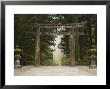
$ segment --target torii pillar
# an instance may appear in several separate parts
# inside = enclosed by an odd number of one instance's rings
[[[36,28],[35,41],[35,58],[34,65],[36,66],[40,66],[40,28],[37,24]]]
[[[70,66],[75,66],[75,45],[76,37],[75,36],[76,32],[75,34],[75,29],[73,29],[71,30],[70,39],[70,43],[69,41],[70,45]]]

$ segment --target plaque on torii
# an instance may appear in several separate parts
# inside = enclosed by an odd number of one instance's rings
[[[84,27],[85,23],[74,23],[70,24],[34,24],[36,30],[34,31],[36,32],[35,35],[35,63],[34,61],[35,65],[35,66],[39,66],[40,64],[40,35],[69,35],[69,43],[70,55],[70,59],[71,61],[70,66],[74,66],[75,64],[75,48],[76,40],[78,40],[77,42],[77,45],[79,45],[78,41],[79,41],[79,34],[80,35],[84,35],[84,29],[81,29]],[[41,30],[42,28],[51,29],[49,28],[54,29],[58,30],[56,29],[58,28],[65,28],[66,29],[67,28],[72,29],[70,31],[66,32],[57,32],[59,31],[51,32],[40,32],[40,28]]]

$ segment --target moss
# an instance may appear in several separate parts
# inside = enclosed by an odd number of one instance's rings
[[[16,53],[20,54],[24,51],[23,50],[19,48],[15,48],[14,51],[15,55]]]
[[[90,52],[94,52],[92,51],[96,52],[97,51],[96,48],[89,49]]]

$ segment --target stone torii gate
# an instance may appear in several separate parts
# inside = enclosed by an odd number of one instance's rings
[[[76,41],[79,46],[79,35],[84,35],[84,29],[81,29],[84,27],[85,23],[74,23],[72,24],[35,24],[35,32],[36,30],[35,39],[35,61],[34,59],[35,66],[39,66],[40,64],[40,36],[41,34],[48,35],[59,35],[57,34],[62,35],[69,35],[69,43],[70,55],[70,59],[71,61],[70,66],[74,66],[75,64],[75,47]],[[49,29],[49,28],[53,29],[57,28],[55,29],[60,28],[62,27],[66,29],[67,28],[71,29],[71,31],[70,32],[62,33],[54,32],[56,33],[49,33],[51,32],[44,33],[40,32],[41,27],[42,28],[46,28]]]

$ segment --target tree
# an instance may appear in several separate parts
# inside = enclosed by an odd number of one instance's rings
[[[62,15],[64,18],[64,19],[63,23],[71,23],[69,24],[73,23],[77,23],[86,22],[85,27],[82,29],[86,29],[84,31],[85,35],[80,35],[79,38],[79,47],[77,43],[76,45],[75,56],[76,60],[81,59],[81,61],[82,61],[86,60],[84,59],[88,57],[88,52],[89,48],[91,48],[93,44],[96,45],[97,43],[97,27],[96,29],[97,23],[97,15],[93,14],[75,14],[71,15],[73,14],[69,15],[66,14]],[[62,38],[62,40],[59,46],[63,51],[68,58],[70,56],[68,56],[69,54],[69,49],[68,45],[69,47],[68,42],[69,44],[68,39],[68,37],[64,35]],[[92,34],[92,29],[93,25],[95,29],[94,28],[94,33],[92,36],[91,32]],[[92,43],[92,39],[96,40],[95,41],[95,43]]]
[[[20,45],[19,46],[23,51],[22,59],[23,58],[24,58],[22,63],[25,64],[26,62],[26,64],[30,64],[30,63],[30,61],[32,65],[34,61],[32,60],[34,60],[35,52],[35,31],[36,29],[30,24],[36,23],[40,24],[43,23],[41,24],[45,23],[49,23],[51,22],[53,18],[50,18],[50,15],[39,15],[23,14],[15,14],[14,19],[15,23],[14,24],[14,39],[15,37],[14,41],[15,39],[14,44],[16,48],[16,45]],[[45,54],[44,60],[47,55],[50,57],[51,56],[51,52],[47,52],[47,51],[49,47],[49,46],[54,45],[54,36],[45,36],[41,35],[41,41],[40,39],[41,47],[41,63],[43,59],[42,56],[42,54]],[[47,29],[40,29],[44,31]],[[51,29],[50,31],[52,31]],[[27,63],[28,61],[29,63]]]

